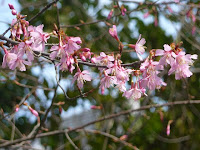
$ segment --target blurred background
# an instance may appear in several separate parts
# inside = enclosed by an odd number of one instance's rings
[[[122,3],[127,10],[126,16],[116,15],[120,13],[119,9],[114,9],[114,17],[109,20],[105,20],[116,2],[111,0],[60,0],[57,4],[51,7],[30,24],[37,26],[44,23],[44,32],[52,32],[54,22],[58,25],[57,16],[57,6],[59,11],[60,26],[67,35],[72,36],[80,36],[83,42],[82,47],[89,47],[96,55],[103,51],[106,53],[118,52],[118,43],[109,35],[108,30],[114,23],[117,27],[118,35],[123,44],[135,44],[140,34],[146,39],[146,52],[143,56],[145,59],[150,49],[163,49],[163,45],[166,44],[183,42],[182,46],[187,53],[200,55],[200,30],[199,26],[200,20],[200,4],[198,0],[182,0],[180,5],[171,0],[165,2],[173,2],[167,5],[156,5],[165,1],[159,0],[149,5],[147,0],[145,5],[140,5],[143,1],[119,1],[120,7]],[[124,98],[120,92],[113,88],[106,90],[104,95],[100,95],[99,84],[100,79],[97,69],[83,66],[83,68],[93,71],[92,76],[95,80],[84,84],[83,93],[93,89],[95,90],[85,98],[81,98],[71,101],[67,101],[61,89],[56,90],[58,94],[54,103],[62,102],[66,103],[60,107],[55,105],[49,114],[45,123],[46,127],[49,131],[77,127],[104,116],[133,108],[139,108],[140,106],[152,104],[163,104],[169,102],[193,99],[195,100],[200,99],[199,89],[200,91],[200,62],[198,58],[192,68],[193,76],[184,80],[175,80],[174,75],[170,76],[163,72],[163,78],[167,85],[159,90],[151,91],[147,91],[148,96],[142,98],[138,101],[128,100]],[[161,149],[182,150],[195,150],[199,148],[200,132],[200,105],[182,105],[184,106],[165,107],[156,109],[152,109],[104,121],[87,127],[87,129],[93,129],[98,130],[120,137],[124,135],[128,136],[127,141],[141,150],[152,149],[157,150]],[[12,71],[1,68],[0,73],[0,109],[6,114],[10,113],[21,100],[24,97],[34,89],[33,93],[26,101],[29,105],[40,113],[40,117],[43,118],[43,112],[50,106],[56,84],[54,65],[50,63],[43,58],[35,59],[35,64],[28,68],[26,72]],[[8,28],[13,18],[7,3],[13,4],[16,10],[27,16],[26,20],[28,20],[36,14],[52,0],[0,0],[0,18],[1,34]],[[37,120],[26,107],[22,106],[17,113],[9,118],[0,120],[0,139],[10,140],[12,129],[12,123],[15,123],[17,130],[14,139],[21,138],[22,135],[27,135],[37,123]],[[125,150],[130,148],[101,135],[82,132],[72,132],[69,135],[77,146],[84,150],[104,150],[108,149],[115,150]],[[31,144],[33,148],[42,149],[74,149],[63,134],[46,137],[34,140]],[[62,86],[69,96],[73,97],[79,94],[78,88],[70,83],[74,75],[67,72],[61,72],[62,78],[60,82]],[[133,62],[138,60],[136,54],[125,48],[122,57],[123,63]],[[173,120],[171,127],[171,134],[167,137],[166,128],[169,120]],[[103,106],[102,110],[92,110],[91,105]],[[48,43],[56,43],[59,41],[54,38],[49,38]],[[93,22],[98,20],[103,20],[85,26],[84,23]],[[189,12],[195,15],[195,20],[190,16],[186,14]],[[149,12],[149,16],[146,19],[143,15]],[[0,53],[0,60],[2,63],[3,53]],[[46,51],[49,52],[50,47],[46,47]],[[23,86],[24,85],[32,86],[32,88]],[[10,32],[5,36],[9,37]]]

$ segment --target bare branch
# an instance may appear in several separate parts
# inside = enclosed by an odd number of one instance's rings
[[[157,108],[167,106],[183,105],[194,104],[200,104],[200,100],[184,100],[186,101],[181,101],[171,102],[163,104],[156,104],[144,106],[137,109],[132,109],[125,111],[120,112],[115,114],[109,115],[105,117],[101,118],[78,127],[66,130],[57,130],[44,133],[42,133],[35,136],[37,137],[31,136],[33,137],[27,137],[8,142],[1,144],[0,143],[0,148],[5,147],[7,147],[14,144],[29,140],[36,138],[40,138],[44,137],[49,136],[60,134],[64,134],[65,132],[69,132],[67,133],[81,129],[92,124],[94,124],[98,122],[102,122],[102,121],[118,117],[123,115],[127,115],[134,112],[139,111],[146,110],[152,108]]]
[[[112,139],[114,142],[119,142],[125,145],[126,146],[127,146],[132,149],[137,150],[139,149],[137,147],[132,145],[132,144],[122,140],[119,140],[121,139],[117,137],[108,133],[102,132],[103,131],[94,130],[84,129],[80,129],[75,131],[83,131],[95,134],[99,134]]]
[[[74,143],[70,137],[69,138],[68,132],[65,132],[65,135],[71,144],[76,150],[80,150]]]

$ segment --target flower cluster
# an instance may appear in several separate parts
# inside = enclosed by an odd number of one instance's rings
[[[82,41],[80,37],[74,37],[66,35],[63,31],[58,29],[56,25],[52,33],[58,38],[59,42],[57,45],[53,45],[50,49],[50,53],[49,57],[53,62],[56,58],[58,62],[55,66],[59,66],[62,71],[68,71],[72,74],[76,67],[77,70],[72,81],[73,84],[76,80],[79,89],[83,88],[84,82],[92,80],[89,71],[85,70],[81,71],[79,67],[79,61],[85,62],[101,66],[100,71],[100,78],[101,76],[100,85],[101,93],[103,94],[106,88],[114,87],[118,89],[125,97],[129,99],[131,98],[137,100],[147,93],[145,93],[147,89],[152,90],[159,89],[166,84],[159,75],[160,71],[164,70],[164,67],[169,65],[171,68],[169,69],[168,76],[175,72],[175,79],[178,80],[182,78],[190,77],[192,73],[189,69],[193,63],[193,59],[197,59],[197,55],[193,55],[187,54],[178,46],[174,44],[169,45],[165,44],[164,46],[164,50],[159,49],[150,51],[150,55],[144,61],[141,55],[145,53],[145,46],[146,40],[139,35],[138,41],[134,44],[123,45],[118,36],[117,31],[117,27],[114,25],[109,31],[110,35],[119,43],[119,54],[115,55],[114,54],[108,55],[101,51],[99,56],[93,54],[89,48],[81,48]],[[50,37],[50,34],[43,31],[44,25],[35,26],[30,26],[28,21],[24,20],[25,17],[16,12],[13,6],[9,5],[13,15],[17,18],[12,21],[11,36],[12,40],[20,43],[7,50],[1,41],[0,45],[3,49],[5,54],[3,58],[3,62],[2,67],[8,67],[13,70],[17,68],[21,71],[25,71],[26,69],[25,65],[31,65],[34,59],[35,54],[42,54],[45,50],[45,45]],[[122,63],[121,57],[124,46],[133,49],[141,62],[141,64],[138,70],[131,68],[125,68]],[[122,13],[124,15],[126,11],[125,7],[121,7]],[[161,57],[159,61],[153,60],[157,56]],[[127,90],[127,84],[130,80],[131,86]],[[28,109],[33,112],[31,108]],[[112,15],[112,11],[110,16]]]
[[[170,76],[173,73],[175,73],[175,79],[178,80],[182,78],[190,77],[192,74],[192,73],[189,69],[192,64],[193,64],[193,60],[191,59],[197,59],[197,55],[195,54],[193,55],[187,54],[181,49],[174,46],[173,44],[170,46],[166,44],[164,46],[164,50],[157,50],[155,55],[158,56],[162,56],[159,62],[160,65],[170,65],[171,68],[170,69],[168,73]]]
[[[25,65],[31,65],[33,60],[34,60],[34,51],[43,52],[45,49],[45,43],[47,43],[47,39],[51,36],[47,33],[43,32],[43,25],[40,25],[36,27],[32,26],[29,26],[29,22],[23,19],[25,18],[25,17],[16,12],[13,5],[9,4],[9,6],[12,11],[12,14],[17,17],[15,18],[17,19],[13,19],[12,23],[11,36],[12,40],[19,42],[19,44],[14,46],[9,50],[6,49],[3,45],[3,43],[0,44],[3,48],[5,55],[4,55],[2,67],[6,67],[7,65],[13,71],[16,67],[17,68],[21,71],[26,71],[26,69]],[[15,13],[13,13],[14,10]]]

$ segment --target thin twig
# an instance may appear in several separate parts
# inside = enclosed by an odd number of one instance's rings
[[[36,137],[36,136],[41,128],[42,128],[47,118],[48,114],[52,108],[53,106],[53,104],[57,95],[56,91],[57,92],[58,85],[57,85],[54,90],[54,95],[52,99],[51,104],[47,110],[46,111],[43,118],[40,122],[40,123],[36,129],[35,133],[33,133],[33,136]]]
[[[104,136],[110,138],[115,142],[119,142],[125,145],[126,146],[127,146],[132,149],[137,150],[139,149],[137,148],[130,143],[127,142],[122,140],[119,138],[115,136],[108,133],[96,130],[82,129],[77,130],[75,131],[84,131],[90,133],[103,135]]]
[[[44,12],[50,7],[54,4],[58,2],[60,0],[54,0],[54,1],[46,5],[43,9],[30,19],[27,21],[32,22],[34,20]]]
[[[180,143],[186,141],[190,139],[190,136],[185,136],[177,138],[171,139],[166,138],[159,135],[157,135],[157,139],[163,142],[168,143]]]
[[[80,150],[75,144],[69,136],[67,131],[66,133],[65,131],[65,135],[66,137],[74,148],[77,150]]]

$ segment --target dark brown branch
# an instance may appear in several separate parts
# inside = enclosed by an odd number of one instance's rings
[[[70,132],[78,130],[95,123],[104,121],[110,119],[118,117],[123,115],[127,115],[134,112],[139,111],[146,110],[152,108],[157,108],[167,106],[181,105],[194,104],[200,104],[200,100],[189,100],[191,101],[186,100],[185,101],[181,101],[171,102],[163,104],[156,104],[144,106],[137,109],[132,109],[125,111],[120,112],[115,114],[109,115],[105,117],[101,118],[78,127],[66,130],[58,130],[52,131],[45,133],[43,133],[36,135],[36,138],[39,138],[49,136],[60,134],[64,134],[66,132]],[[31,137],[27,137],[23,138],[8,142],[4,143],[0,145],[0,148],[5,147],[7,147],[14,144],[24,141],[30,140],[34,138],[33,136]]]

